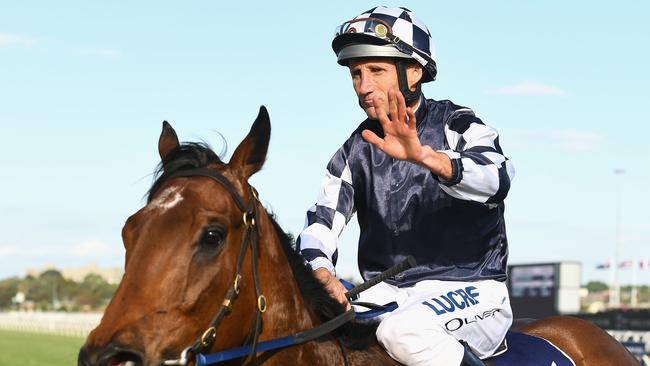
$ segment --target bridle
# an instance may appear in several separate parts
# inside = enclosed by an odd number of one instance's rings
[[[196,365],[206,365],[242,357],[251,357],[253,364],[257,364],[257,352],[263,352],[293,346],[314,340],[330,333],[356,317],[354,310],[350,309],[315,327],[282,337],[258,343],[260,334],[262,330],[262,315],[267,309],[267,300],[261,292],[258,269],[259,240],[258,223],[258,207],[259,201],[258,194],[254,187],[248,185],[250,190],[250,201],[248,205],[231,182],[219,172],[206,168],[196,168],[179,171],[171,174],[163,179],[200,176],[209,178],[221,184],[229,193],[242,213],[242,220],[245,230],[240,246],[234,278],[225,296],[217,313],[213,318],[209,326],[193,344],[182,351],[179,359],[162,361],[162,365],[169,366],[185,366],[194,358]],[[255,320],[244,346],[207,355],[204,353],[216,342],[217,328],[226,315],[230,313],[239,292],[242,278],[241,272],[244,259],[249,246],[251,250],[252,273],[257,301]],[[345,366],[348,362],[343,346],[339,340]],[[352,298],[355,290],[351,290],[349,293]],[[362,290],[362,286],[358,286],[358,292]]]
[[[252,271],[255,290],[257,300],[256,317],[248,340],[251,344],[253,362],[256,363],[256,350],[262,327],[262,315],[267,309],[267,300],[261,292],[258,269],[259,237],[257,226],[259,222],[258,217],[258,205],[259,201],[258,194],[254,187],[249,185],[251,193],[250,201],[248,205],[229,180],[217,171],[205,168],[197,168],[179,171],[171,174],[164,179],[200,176],[210,178],[219,183],[227,190],[242,213],[242,220],[245,230],[240,246],[234,278],[225,296],[217,313],[214,317],[209,326],[197,340],[190,346],[184,349],[179,359],[163,361],[163,365],[187,365],[193,355],[201,354],[212,346],[216,339],[217,329],[223,318],[231,312],[234,302],[239,294],[242,277],[241,272],[245,254],[250,246],[251,251]]]

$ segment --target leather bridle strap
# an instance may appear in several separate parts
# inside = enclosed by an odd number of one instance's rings
[[[216,181],[225,187],[239,208],[243,212],[251,212],[256,203],[251,201],[251,207],[247,206],[235,187],[228,179],[215,170],[204,168],[196,168],[194,169],[187,169],[175,172],[164,178],[165,180],[180,177],[188,177],[201,176],[210,178]],[[254,199],[257,193],[252,186]]]
[[[262,325],[262,315],[267,307],[267,301],[261,290],[258,269],[258,257],[259,253],[258,246],[258,204],[259,200],[256,190],[250,185],[251,195],[250,206],[246,204],[232,183],[217,171],[205,168],[198,168],[179,171],[169,175],[166,179],[181,177],[193,177],[198,176],[210,178],[224,186],[231,196],[240,210],[244,213],[242,219],[245,231],[240,245],[240,249],[236,264],[236,269],[234,279],[225,296],[221,306],[203,335],[184,351],[180,360],[170,360],[163,363],[167,365],[183,364],[187,362],[189,354],[198,355],[211,347],[216,338],[216,329],[225,316],[231,311],[234,302],[240,290],[242,265],[248,247],[251,247],[251,255],[253,278],[257,302],[255,319],[252,328],[252,343],[251,347],[253,362],[256,363],[256,349]]]

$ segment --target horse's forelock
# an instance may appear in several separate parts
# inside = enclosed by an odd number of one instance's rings
[[[154,172],[155,180],[147,194],[147,202],[150,202],[155,194],[169,176],[179,171],[190,169],[202,168],[212,164],[223,164],[222,160],[211,148],[207,143],[201,142],[197,143],[193,142],[186,142],[171,151],[166,155],[165,160],[161,161]]]

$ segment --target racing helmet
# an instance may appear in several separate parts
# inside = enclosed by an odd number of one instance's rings
[[[436,79],[437,71],[434,48],[430,33],[425,24],[421,21],[408,9],[401,7],[393,8],[382,6],[370,9],[351,20],[345,22],[337,27],[335,36],[332,42],[332,48],[337,56],[337,60],[340,65],[347,66],[350,59],[358,58],[379,57],[395,58],[399,69],[399,60],[409,61],[414,60],[422,66],[424,72],[421,82],[428,82]],[[400,83],[405,82],[400,74]]]

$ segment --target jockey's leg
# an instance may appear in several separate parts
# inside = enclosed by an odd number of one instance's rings
[[[391,356],[405,365],[450,366],[461,365],[465,356],[465,348],[457,341],[462,340],[467,342],[472,352],[480,358],[485,358],[491,355],[503,339],[512,322],[512,315],[506,285],[500,282],[488,280],[476,282],[423,281],[412,287],[399,289],[408,293],[408,299],[400,305],[400,308],[382,320],[377,330],[377,338]]]
[[[422,366],[458,366],[463,358],[464,348],[456,339],[447,334],[439,327],[432,327],[425,329],[408,326],[412,321],[404,322],[402,316],[391,316],[381,322],[377,331],[377,338],[392,358],[405,365],[411,366],[415,365]]]
[[[470,349],[465,345],[464,349],[464,353],[460,366],[486,366],[481,359],[474,355]]]

